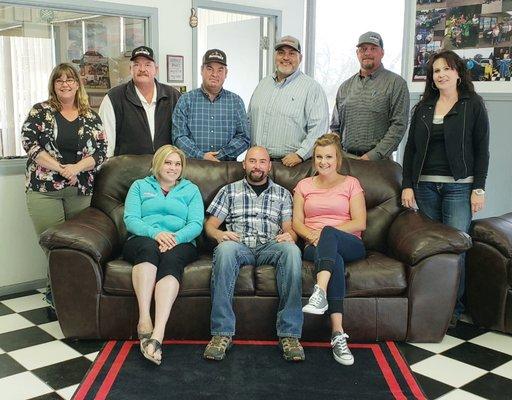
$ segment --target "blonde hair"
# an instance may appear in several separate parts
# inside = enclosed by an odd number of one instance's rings
[[[325,147],[331,145],[335,147],[336,155],[336,161],[337,171],[341,173],[342,155],[341,142],[340,138],[337,134],[333,133],[327,133],[319,137],[319,138],[315,141],[312,154],[313,162],[315,155],[317,147]]]
[[[159,148],[155,153],[152,160],[151,172],[157,177],[157,175],[161,169],[165,161],[168,156],[174,153],[178,154],[181,160],[182,168],[180,175],[178,179],[182,176],[186,166],[186,157],[183,151],[177,147],[169,144],[168,145],[164,145]]]
[[[65,74],[69,80],[70,77],[77,82],[78,88],[76,92],[74,104],[77,108],[80,115],[86,115],[90,110],[90,106],[88,101],[88,97],[83,84],[74,66],[68,63],[61,63],[54,68],[51,73],[48,87],[49,95],[48,101],[51,106],[59,111],[62,109],[62,105],[55,91],[55,81]]]

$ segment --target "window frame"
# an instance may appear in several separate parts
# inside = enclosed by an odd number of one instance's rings
[[[199,8],[211,10],[228,12],[252,15],[262,17],[275,18],[275,40],[281,36],[282,18],[282,11],[280,10],[263,8],[230,3],[226,3],[212,0],[192,0],[192,8],[197,10]],[[192,33],[192,88],[195,89],[199,87],[200,83],[197,78],[198,74],[198,61],[201,57],[197,53],[198,43],[197,28],[193,28]],[[273,49],[274,43],[269,43],[269,49]],[[274,50],[269,50],[270,54],[272,54]],[[268,62],[273,65],[273,60]]]

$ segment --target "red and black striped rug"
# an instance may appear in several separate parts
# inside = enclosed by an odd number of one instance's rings
[[[159,366],[152,364],[140,354],[138,341],[111,341],[107,342],[88,372],[74,396],[74,400],[97,399],[214,399],[229,400],[280,399],[285,400],[312,399],[376,399],[426,399],[406,362],[393,342],[364,344],[349,344],[356,360],[353,366],[342,366],[332,358],[329,343],[302,343],[306,353],[306,361],[301,363],[285,362],[275,341],[236,341],[223,362],[206,361],[201,358],[207,341],[185,341],[167,340],[163,346],[163,363]]]

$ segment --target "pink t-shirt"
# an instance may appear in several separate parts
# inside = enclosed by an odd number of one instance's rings
[[[315,187],[313,181],[313,177],[305,178],[298,183],[294,190],[304,198],[304,209],[305,225],[311,229],[320,230],[325,226],[336,226],[351,219],[349,204],[351,198],[356,195],[363,192],[363,190],[357,178],[350,176],[346,176],[346,179],[340,184],[334,187],[327,189],[320,189]],[[361,238],[361,232],[353,232],[354,235]]]

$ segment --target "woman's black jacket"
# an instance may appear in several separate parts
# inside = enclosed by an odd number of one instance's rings
[[[487,175],[489,159],[489,124],[487,112],[482,98],[476,94],[462,93],[457,102],[444,117],[444,130],[446,153],[454,180],[463,179],[469,176],[474,176],[473,189],[485,189],[485,183]],[[403,162],[403,188],[413,188],[417,186],[426,155],[432,128],[435,105],[438,98],[420,102],[415,106],[412,117]]]

